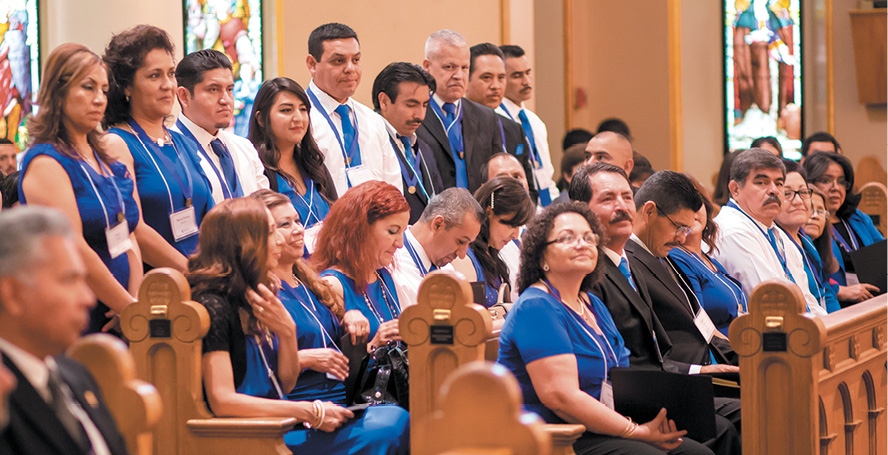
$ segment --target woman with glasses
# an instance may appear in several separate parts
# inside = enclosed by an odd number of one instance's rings
[[[854,183],[854,172],[850,161],[842,155],[832,152],[815,152],[808,156],[804,163],[804,169],[809,179],[826,197],[826,207],[829,212],[829,227],[833,240],[833,253],[838,267],[829,270],[830,276],[840,284],[838,295],[839,302],[854,303],[871,298],[878,289],[871,284],[859,282],[854,265],[850,258],[850,252],[885,239],[875,227],[870,217],[857,209],[861,195],[850,193]]]
[[[606,306],[589,291],[599,278],[603,267],[598,258],[605,256],[600,242],[600,230],[595,216],[584,203],[557,203],[546,208],[533,219],[522,239],[520,269],[518,280],[521,296],[510,312],[502,329],[497,362],[514,372],[522,389],[525,407],[551,423],[582,423],[587,430],[572,448],[579,454],[630,453],[636,454],[683,453],[712,453],[694,441],[680,438],[687,432],[676,430],[674,422],[667,420],[665,408],[650,422],[638,424],[615,411],[609,373],[611,367],[627,367],[629,354]]]
[[[703,204],[696,214],[690,232],[680,246],[672,249],[668,254],[685,275],[698,300],[703,306],[718,330],[726,336],[731,322],[738,316],[747,312],[748,299],[742,290],[740,283],[728,274],[722,265],[703,250],[702,246],[705,242],[707,252],[719,251],[714,242],[719,229],[713,218],[714,206],[697,180],[691,179],[703,199]]]
[[[783,160],[786,167],[786,175],[784,183],[784,198],[781,211],[776,218],[775,222],[785,232],[801,255],[810,291],[820,304],[820,308],[807,308],[812,314],[822,314],[839,310],[840,306],[832,288],[822,274],[821,259],[812,241],[804,232],[803,226],[810,220],[812,191],[807,185],[803,168],[797,162],[789,160]]]

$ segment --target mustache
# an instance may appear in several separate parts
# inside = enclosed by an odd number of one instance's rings
[[[768,198],[763,202],[762,206],[769,205],[767,204],[773,203],[777,203],[778,206],[782,206],[782,199],[777,196],[777,195],[772,194],[768,196]]]
[[[624,221],[631,221],[632,219],[630,214],[626,211],[621,210],[614,213],[609,221],[609,224],[615,224]]]

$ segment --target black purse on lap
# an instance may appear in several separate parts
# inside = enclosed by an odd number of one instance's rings
[[[389,341],[386,345],[378,347],[365,356],[359,370],[359,374],[348,402],[352,404],[395,404],[409,411],[409,365],[407,355],[407,346],[401,342]]]

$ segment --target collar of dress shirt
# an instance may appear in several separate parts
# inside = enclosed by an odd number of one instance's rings
[[[335,109],[341,104],[348,104],[354,116],[355,111],[352,98],[348,98],[345,103],[340,103],[314,84],[313,80],[309,82],[309,87],[320,103],[328,116],[332,115]],[[312,106],[313,108],[317,108],[316,106]]]
[[[0,351],[10,359],[34,388],[47,402],[51,402],[51,394],[48,387],[49,373],[49,368],[47,364],[49,358],[42,360],[0,337]]]
[[[518,119],[518,115],[521,110],[524,109],[524,104],[523,102],[519,105],[515,103],[509,99],[503,96],[502,103],[503,106],[506,110],[516,121],[520,121]]]
[[[210,149],[209,143],[217,138],[222,140],[220,136],[221,129],[217,131],[216,135],[212,135],[203,128],[199,126],[189,119],[184,113],[180,113],[178,118],[194,137],[205,150]]]
[[[438,105],[441,109],[443,112],[443,106],[446,102],[442,100],[437,93],[433,93],[433,98]],[[461,102],[461,98],[454,102],[458,111]]]
[[[423,264],[423,265],[427,271],[430,270],[431,266],[433,265],[430,259],[426,253],[423,247],[413,234],[410,228],[405,231],[406,235],[405,234],[406,239],[413,247]]]
[[[742,218],[748,217],[750,219],[764,231],[766,232],[776,227],[775,223],[772,220],[771,226],[767,226],[754,218],[743,210],[737,202],[737,201],[730,197],[730,202],[732,202],[736,209],[747,216]]]
[[[608,258],[615,266],[619,267],[622,258],[626,258],[625,251],[624,249],[622,253],[618,253],[606,247],[604,249],[605,254]],[[627,260],[628,262],[628,257]]]
[[[643,241],[634,233],[630,236],[630,239],[634,241],[638,244],[645,250],[653,256],[656,257],[653,253]]]
[[[401,143],[397,137],[399,133],[397,131],[390,123],[388,120],[382,117],[385,123],[386,128],[389,135],[397,144]],[[414,132],[410,137],[411,146],[415,145],[417,136]],[[399,149],[402,145],[398,145]]]

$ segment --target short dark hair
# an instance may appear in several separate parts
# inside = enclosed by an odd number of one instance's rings
[[[470,47],[470,59],[469,78],[475,72],[475,61],[477,57],[485,55],[493,55],[498,57],[504,61],[505,59],[503,53],[498,46],[485,42]]]
[[[842,149],[836,138],[827,132],[819,131],[821,132],[815,132],[803,140],[801,152],[803,157],[807,157],[811,151],[810,149],[812,142],[829,142],[833,144],[836,152]]]
[[[395,101],[400,90],[399,85],[403,82],[415,82],[422,86],[428,86],[430,92],[436,91],[436,83],[434,78],[420,66],[415,64],[404,62],[395,62],[388,65],[379,73],[374,81],[372,88],[372,100],[374,108],[378,113],[380,110],[379,97],[379,93],[385,93],[392,102]]]
[[[730,181],[730,174],[732,163],[736,157],[743,150],[728,153],[723,156],[723,160],[718,173],[712,198],[713,202],[718,205],[724,205],[727,203],[731,196],[728,186]]]
[[[20,176],[20,171],[14,171],[4,177],[0,177],[0,194],[2,194],[2,208],[5,209],[12,208],[15,203],[19,202],[19,196],[18,187]]]
[[[854,172],[853,167],[849,159],[842,155],[835,152],[814,152],[804,160],[804,167],[812,183],[821,178],[828,168],[830,164],[835,163],[839,165],[842,169],[846,183],[845,187],[846,191],[845,200],[836,212],[837,216],[842,219],[846,219],[856,211],[862,197],[860,193],[854,194],[852,191],[854,184]]]
[[[643,178],[645,179],[656,172],[653,168],[649,160],[645,156],[638,152],[633,150],[633,168],[629,175],[630,183]]]
[[[16,145],[12,141],[5,137],[0,137],[0,145]]]
[[[807,174],[804,168],[799,162],[787,159],[780,159],[784,165],[786,174],[793,173],[793,172],[798,173],[805,179],[807,184]]]
[[[764,136],[756,139],[751,143],[750,148],[760,148],[764,144],[769,144],[773,146],[780,152],[780,156],[783,157],[783,152],[782,147],[779,141],[775,137],[771,136]]]
[[[758,148],[753,148],[739,152],[732,162],[730,170],[730,181],[734,181],[743,185],[750,173],[757,169],[776,169],[780,170],[785,174],[785,167],[781,159],[766,150]]]
[[[587,144],[591,140],[594,135],[588,130],[581,128],[575,128],[577,129],[572,129],[566,132],[562,142],[562,146],[563,150],[566,150],[573,145],[578,144]]]
[[[573,201],[583,202],[587,204],[591,201],[593,194],[591,185],[593,176],[601,172],[607,172],[617,174],[626,179],[627,183],[632,185],[624,169],[609,163],[603,162],[594,162],[594,163],[580,167],[573,176],[568,189],[569,198]]]
[[[213,49],[203,49],[186,55],[178,64],[176,68],[176,75],[177,85],[186,88],[192,95],[194,92],[194,87],[203,81],[205,72],[217,69],[226,69],[232,72],[232,65],[230,59],[223,53]]]
[[[562,159],[560,168],[561,172],[557,186],[560,191],[564,191],[568,189],[568,183],[563,174],[569,174],[573,177],[573,168],[579,164],[583,163],[586,157],[585,148],[585,144],[574,144],[565,151]]]
[[[359,42],[356,32],[348,26],[340,23],[328,23],[317,27],[310,34],[308,40],[308,53],[314,57],[316,61],[320,61],[323,55],[323,42],[331,40],[353,38]]]
[[[517,58],[521,57],[525,55],[525,51],[520,46],[516,45],[503,45],[499,47],[502,52],[504,56],[504,60],[508,58]]]
[[[580,291],[590,292],[592,288],[600,279],[606,258],[603,248],[607,241],[605,232],[601,229],[596,216],[586,204],[575,202],[554,203],[545,208],[531,220],[521,240],[520,268],[517,280],[518,291],[522,292],[530,286],[544,278],[546,274],[541,265],[543,254],[548,245],[548,236],[553,228],[555,217],[565,213],[577,213],[586,219],[593,233],[599,236],[599,243],[597,247],[598,257],[595,269],[583,279]]]
[[[662,213],[671,214],[683,209],[688,209],[694,212],[698,211],[703,204],[702,197],[692,181],[686,176],[680,173],[672,171],[661,171],[655,173],[647,179],[635,195],[636,208],[640,209],[646,202],[653,201]]]
[[[601,133],[607,131],[618,133],[624,136],[631,141],[632,136],[629,128],[627,124],[622,120],[618,118],[609,118],[604,120],[599,124],[597,129],[596,134]]]

